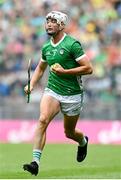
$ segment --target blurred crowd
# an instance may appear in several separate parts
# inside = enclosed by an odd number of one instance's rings
[[[45,31],[44,27],[45,19],[45,15],[52,10],[57,10],[65,12],[69,15],[69,22],[67,27],[66,32],[79,40],[84,48],[86,53],[89,57],[93,64],[94,68],[94,72],[92,76],[86,77],[84,81],[87,98],[95,97],[101,98],[105,100],[111,100],[115,97],[121,97],[121,0],[66,0],[68,1],[60,0],[62,1],[54,0],[0,0],[0,96],[24,96],[23,88],[26,83],[27,75],[27,66],[29,58],[33,58],[32,65],[32,70],[34,70],[40,58],[40,54],[42,45],[48,38]],[[43,81],[44,83],[46,80],[46,75]],[[42,81],[41,86],[43,87]]]

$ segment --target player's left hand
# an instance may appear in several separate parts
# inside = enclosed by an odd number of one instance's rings
[[[56,64],[52,65],[50,69],[51,69],[51,71],[59,75],[66,73],[65,72],[64,68],[59,64],[58,63],[54,63]]]

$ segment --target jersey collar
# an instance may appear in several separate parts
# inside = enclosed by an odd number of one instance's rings
[[[64,39],[66,35],[66,34],[65,32],[62,38],[61,38],[59,42],[55,44],[53,42],[51,37],[51,40],[50,41],[52,46],[55,47],[59,45]]]

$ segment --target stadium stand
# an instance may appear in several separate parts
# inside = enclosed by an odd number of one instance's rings
[[[81,0],[69,0],[64,2],[56,0],[15,0],[0,0],[0,118],[6,119],[7,118],[26,118],[31,119],[34,111],[35,113],[34,119],[38,114],[38,110],[34,107],[38,105],[41,96],[40,96],[46,83],[46,75],[47,71],[37,87],[35,93],[33,93],[31,103],[29,106],[24,105],[26,101],[23,88],[27,80],[27,64],[30,57],[33,59],[32,70],[34,70],[40,57],[42,45],[48,38],[45,32],[44,27],[45,15],[51,10],[61,10],[70,15],[69,24],[67,27],[66,31],[80,41],[84,47],[86,52],[93,64],[94,68],[94,72],[92,76],[88,76],[84,78],[85,96],[85,101],[84,110],[82,116],[83,118],[96,119],[116,119],[121,120],[121,0],[87,0],[89,1]],[[21,107],[27,107],[22,109]]]

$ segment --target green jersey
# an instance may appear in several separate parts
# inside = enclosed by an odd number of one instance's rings
[[[54,65],[52,64],[58,63],[65,69],[69,69],[77,67],[79,67],[79,65],[77,61],[84,57],[85,55],[81,45],[80,42],[79,42],[70,36],[65,34],[64,34],[63,38],[56,44],[53,43],[51,38],[47,43],[45,43],[42,49],[42,60],[48,63],[49,66]],[[61,95],[74,95],[79,94],[83,92],[82,82],[81,80],[81,76],[69,75],[58,75],[53,72],[50,69],[49,75],[47,87],[54,91],[55,92]]]

